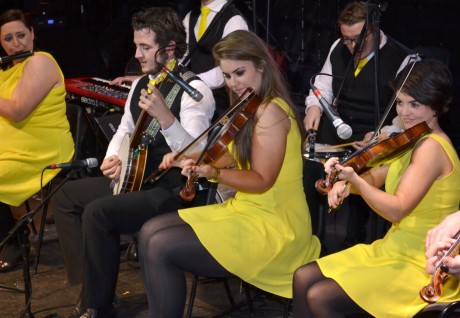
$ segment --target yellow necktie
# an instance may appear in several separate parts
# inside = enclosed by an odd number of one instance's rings
[[[354,73],[354,74],[356,78],[359,73],[360,73],[361,69],[365,66],[368,61],[368,59],[366,58],[361,59],[358,63],[358,65]]]
[[[167,77],[167,73],[162,71],[161,72],[156,78],[154,78],[149,80],[149,84],[151,84],[155,86],[163,81]],[[166,68],[169,70],[173,70],[175,67],[176,63],[176,59],[170,59],[167,64]],[[147,88],[148,93],[151,94],[152,92],[150,88]]]
[[[210,8],[206,6],[202,6],[201,9],[201,18],[198,30],[198,41],[204,33],[206,29],[207,16],[211,10]]]

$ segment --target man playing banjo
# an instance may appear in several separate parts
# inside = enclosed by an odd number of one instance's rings
[[[131,87],[121,122],[108,147],[105,158],[100,168],[104,176],[80,179],[65,184],[55,197],[54,208],[56,225],[70,285],[82,283],[81,298],[73,313],[73,317],[112,317],[120,254],[120,234],[138,232],[145,221],[161,212],[181,208],[181,202],[176,195],[186,181],[178,169],[171,169],[153,184],[141,181],[155,171],[166,153],[183,150],[208,128],[215,109],[215,104],[211,90],[196,76],[190,72],[181,73],[182,79],[203,96],[199,101],[194,100],[185,90],[162,71],[163,66],[173,67],[175,59],[182,58],[187,49],[185,32],[182,22],[172,9],[156,7],[137,12],[132,19],[136,50],[135,57],[139,60],[144,76],[134,81]],[[129,187],[134,174],[140,181],[140,189]],[[196,142],[195,150],[205,147],[206,140]],[[145,159],[143,163],[135,162],[144,150]],[[132,141],[140,139],[142,144],[140,148]]]

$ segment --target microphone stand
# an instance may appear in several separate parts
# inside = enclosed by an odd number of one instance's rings
[[[38,206],[37,208],[32,211],[27,213],[20,218],[19,219],[16,224],[9,232],[7,236],[0,244],[0,250],[13,235],[17,235],[20,245],[23,262],[23,272],[24,290],[13,287],[0,285],[0,289],[5,289],[20,292],[25,294],[25,310],[21,314],[20,318],[34,318],[34,317],[31,311],[31,301],[32,287],[30,273],[30,266],[29,262],[30,252],[30,242],[28,238],[28,232],[27,224],[32,223],[35,214],[42,209],[44,205],[48,203],[51,198],[70,178],[70,172],[65,177],[46,197]]]

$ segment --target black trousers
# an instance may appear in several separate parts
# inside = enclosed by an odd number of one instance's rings
[[[13,217],[12,212],[9,205],[6,204],[2,202],[0,202],[0,242],[8,236],[10,230],[14,227],[16,223]]]
[[[85,308],[92,308],[102,310],[110,307],[113,302],[119,268],[120,252],[120,234],[136,233],[147,220],[161,213],[185,207],[177,196],[177,189],[173,187],[173,183],[164,183],[149,189],[117,195],[112,195],[112,191],[109,186],[110,181],[104,177],[94,177],[72,181],[66,184],[55,196],[55,216],[56,226],[70,283],[83,283],[81,298],[81,305]],[[200,195],[198,195],[195,204],[204,203]]]

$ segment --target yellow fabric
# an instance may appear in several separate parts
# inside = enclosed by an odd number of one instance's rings
[[[279,175],[273,187],[267,191],[260,194],[237,192],[235,196],[220,204],[181,210],[178,214],[193,228],[200,240],[206,248],[226,269],[247,282],[263,290],[288,298],[292,298],[292,283],[293,273],[298,267],[319,257],[320,245],[318,238],[312,235],[311,220],[303,188],[302,175],[303,162],[301,151],[301,138],[296,121],[290,113],[291,127],[287,140],[287,148],[284,161]],[[288,113],[289,106],[281,99],[272,100],[279,105]]]
[[[198,30],[197,39],[200,40],[206,29],[207,19],[208,13],[212,11],[211,10],[210,8],[206,6],[202,6],[201,9],[201,18]]]
[[[149,84],[155,86],[158,84],[159,84],[164,81],[164,80],[168,75],[167,73],[162,71],[157,77],[149,80]],[[168,70],[172,70],[174,69],[176,64],[176,60],[174,59],[170,59],[167,64],[166,67]],[[150,88],[147,88],[148,93],[151,94],[152,92]]]
[[[368,60],[367,58],[365,58],[361,59],[358,63],[358,64],[354,73],[354,74],[356,78],[360,72],[365,65],[367,64]]]
[[[423,138],[432,138],[438,141],[448,155],[453,165],[453,172],[444,178],[436,181],[422,200],[415,209],[397,224],[393,224],[384,238],[376,241],[370,245],[360,244],[341,252],[327,256],[317,261],[323,273],[327,277],[333,278],[358,305],[375,317],[412,317],[427,305],[419,296],[420,289],[429,283],[431,276],[425,273],[425,239],[427,231],[438,224],[448,215],[458,210],[460,199],[460,163],[454,148],[438,135],[430,134]],[[412,150],[391,164],[386,181],[386,192],[395,193],[400,179],[410,162]],[[459,282],[453,276],[448,276],[442,289],[442,296],[439,302],[458,300],[460,296]]]
[[[41,173],[45,166],[55,163],[70,161],[73,157],[74,145],[67,120],[66,113],[64,78],[61,71],[62,85],[53,89],[27,118],[17,124],[0,116],[0,135],[2,139],[0,146],[0,201],[10,205],[17,206],[39,190]],[[0,71],[0,97],[9,99],[13,95],[24,68],[28,61],[26,60],[5,71]],[[46,170],[43,176],[43,184],[47,184],[60,170]],[[49,54],[41,52],[35,54],[44,54],[52,58]]]

